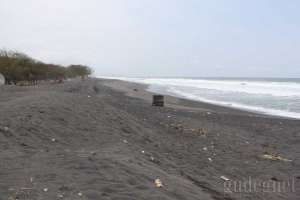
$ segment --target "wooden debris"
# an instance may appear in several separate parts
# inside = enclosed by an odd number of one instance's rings
[[[287,159],[277,155],[264,154],[262,157],[262,158],[271,160],[276,161],[280,161],[291,162],[292,160]]]
[[[230,181],[230,179],[224,176],[221,176],[220,178],[225,181]]]

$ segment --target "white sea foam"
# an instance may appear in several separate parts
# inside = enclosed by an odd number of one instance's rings
[[[285,97],[290,96],[296,96],[300,97],[300,83],[278,82],[256,82],[250,81],[216,80],[205,80],[183,79],[125,79],[143,83],[150,84],[176,86],[183,86],[195,88],[219,90],[227,92],[247,93],[256,94],[260,94]]]
[[[170,88],[169,92],[176,94],[176,93],[181,96],[187,98],[187,99],[196,100],[213,104],[229,107],[239,108],[244,110],[253,111],[278,116],[288,117],[291,118],[300,119],[300,113],[284,111],[285,110],[279,110],[266,108],[259,106],[252,106],[229,101],[225,102],[212,100],[206,99],[199,96],[188,93],[187,93],[180,91],[177,90],[173,88]]]
[[[225,106],[229,106],[273,115],[300,119],[300,83],[298,82],[271,81],[253,80],[221,80],[194,79],[172,78],[131,78],[119,77],[116,79],[140,83],[149,84],[149,90],[153,91],[186,98]]]

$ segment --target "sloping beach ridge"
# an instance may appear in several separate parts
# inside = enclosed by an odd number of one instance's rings
[[[151,107],[151,94],[144,85],[117,80],[88,79],[84,81],[74,80],[59,84],[44,83],[39,85],[22,87],[14,86],[0,86],[0,160],[0,199],[84,199],[88,200],[103,199],[148,199],[206,199],[210,200],[233,199],[280,199],[295,200],[300,198],[300,147],[300,120],[267,116],[229,108],[167,96],[165,107]],[[263,183],[286,184],[286,188],[268,188]],[[256,183],[256,187],[251,186],[251,191],[242,184],[247,182]],[[154,182],[158,179],[162,182],[161,188]],[[242,182],[241,188],[233,186]]]

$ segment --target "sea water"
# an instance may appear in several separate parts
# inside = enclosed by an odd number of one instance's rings
[[[300,119],[300,79],[276,78],[123,78],[118,79],[147,84],[149,85],[148,90],[152,92],[176,96],[193,100],[206,102],[225,106],[238,108],[258,112],[267,114]]]

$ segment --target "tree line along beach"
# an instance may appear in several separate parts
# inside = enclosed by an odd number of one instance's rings
[[[299,159],[300,126],[298,120],[268,116],[167,96],[165,107],[153,107],[151,103],[152,93],[146,91],[146,85],[116,80],[89,78],[85,80],[77,79],[66,81],[62,84],[54,84],[46,82],[33,86],[0,86],[0,140],[1,146],[0,157],[2,161],[0,167],[0,199],[148,199],[264,199],[299,199],[300,164]],[[248,183],[249,178],[256,183],[256,188],[249,191],[242,183]],[[242,187],[235,188],[240,182]],[[277,185],[275,189],[270,184]]]
[[[93,70],[89,67],[84,65],[71,65],[66,67],[61,65],[45,63],[37,60],[21,52],[8,50],[0,49],[0,84],[3,83],[10,85],[12,84],[17,85],[33,85],[45,81],[54,81],[61,82],[65,79],[79,77],[83,78],[91,74]]]

